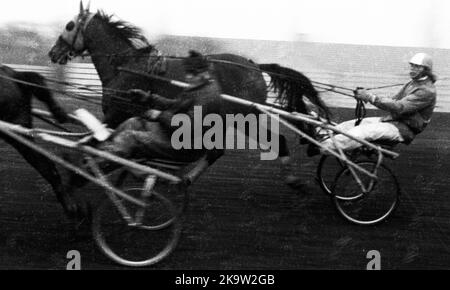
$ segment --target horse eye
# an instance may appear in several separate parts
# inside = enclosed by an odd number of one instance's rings
[[[75,26],[75,23],[72,21],[70,21],[66,26],[66,30],[69,31],[73,30]]]

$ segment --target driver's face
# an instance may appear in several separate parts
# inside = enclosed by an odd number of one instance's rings
[[[424,70],[424,67],[419,65],[414,64],[410,64],[410,70],[409,74],[412,79],[416,78],[422,74]]]

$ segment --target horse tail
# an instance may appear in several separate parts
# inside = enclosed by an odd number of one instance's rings
[[[309,79],[305,75],[298,71],[275,64],[260,64],[259,68],[271,76],[270,88],[277,94],[276,100],[288,111],[296,111],[302,113],[307,113],[307,106],[302,97],[305,96],[314,105],[319,109],[319,115],[330,121],[331,113],[329,109],[322,100]]]
[[[14,77],[19,80],[25,83],[17,83],[23,94],[35,96],[37,99],[46,104],[46,105],[52,114],[58,122],[63,123],[67,121],[68,119],[67,113],[65,111],[55,100],[50,90],[47,86],[44,77],[38,73],[25,71],[23,72],[15,72]]]

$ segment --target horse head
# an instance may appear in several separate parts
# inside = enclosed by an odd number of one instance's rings
[[[73,20],[69,21],[66,25],[63,31],[59,36],[56,42],[49,52],[49,56],[53,63],[65,64],[74,57],[82,55],[86,50],[85,40],[84,33],[90,21],[95,14],[89,12],[90,1],[85,9],[83,5],[82,1],[80,1],[80,9],[79,14],[75,16]]]

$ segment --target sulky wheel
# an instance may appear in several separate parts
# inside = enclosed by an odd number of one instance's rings
[[[327,194],[332,195],[332,188],[337,175],[340,172],[344,169],[345,165],[342,161],[335,157],[326,155],[322,155],[317,168],[317,180],[322,190]]]
[[[164,197],[171,202],[174,206],[178,215],[182,215],[186,209],[188,205],[189,199],[189,193],[186,185],[178,184],[174,184],[161,179],[157,180],[152,188],[152,192],[155,192]],[[119,188],[137,188],[141,187],[144,182],[142,178],[138,177],[126,170],[123,170],[120,174],[116,180],[115,186]],[[140,194],[138,191],[133,193],[138,195]],[[166,221],[170,223],[170,220]],[[160,226],[164,226],[163,224]]]
[[[124,219],[117,206],[108,198],[99,206],[93,220],[93,233],[95,241],[103,253],[112,260],[122,265],[128,266],[139,267],[152,265],[157,263],[166,257],[173,251],[177,244],[181,233],[181,222],[177,210],[171,201],[162,195],[153,191],[151,195],[146,197],[147,206],[143,207],[122,199],[118,199],[120,203],[132,219],[128,221]],[[130,188],[124,192],[135,197],[140,194],[142,188]]]
[[[369,225],[378,223],[386,219],[395,209],[399,201],[400,188],[396,178],[389,168],[382,164],[377,171],[377,179],[368,193],[362,193],[362,189],[356,181],[348,168],[344,168],[336,177],[332,192],[335,204],[340,214],[348,220],[354,223],[362,225]],[[376,161],[357,161],[356,163],[367,170],[372,171],[376,165]],[[363,183],[367,185],[371,181],[369,177],[361,173],[360,177]]]

